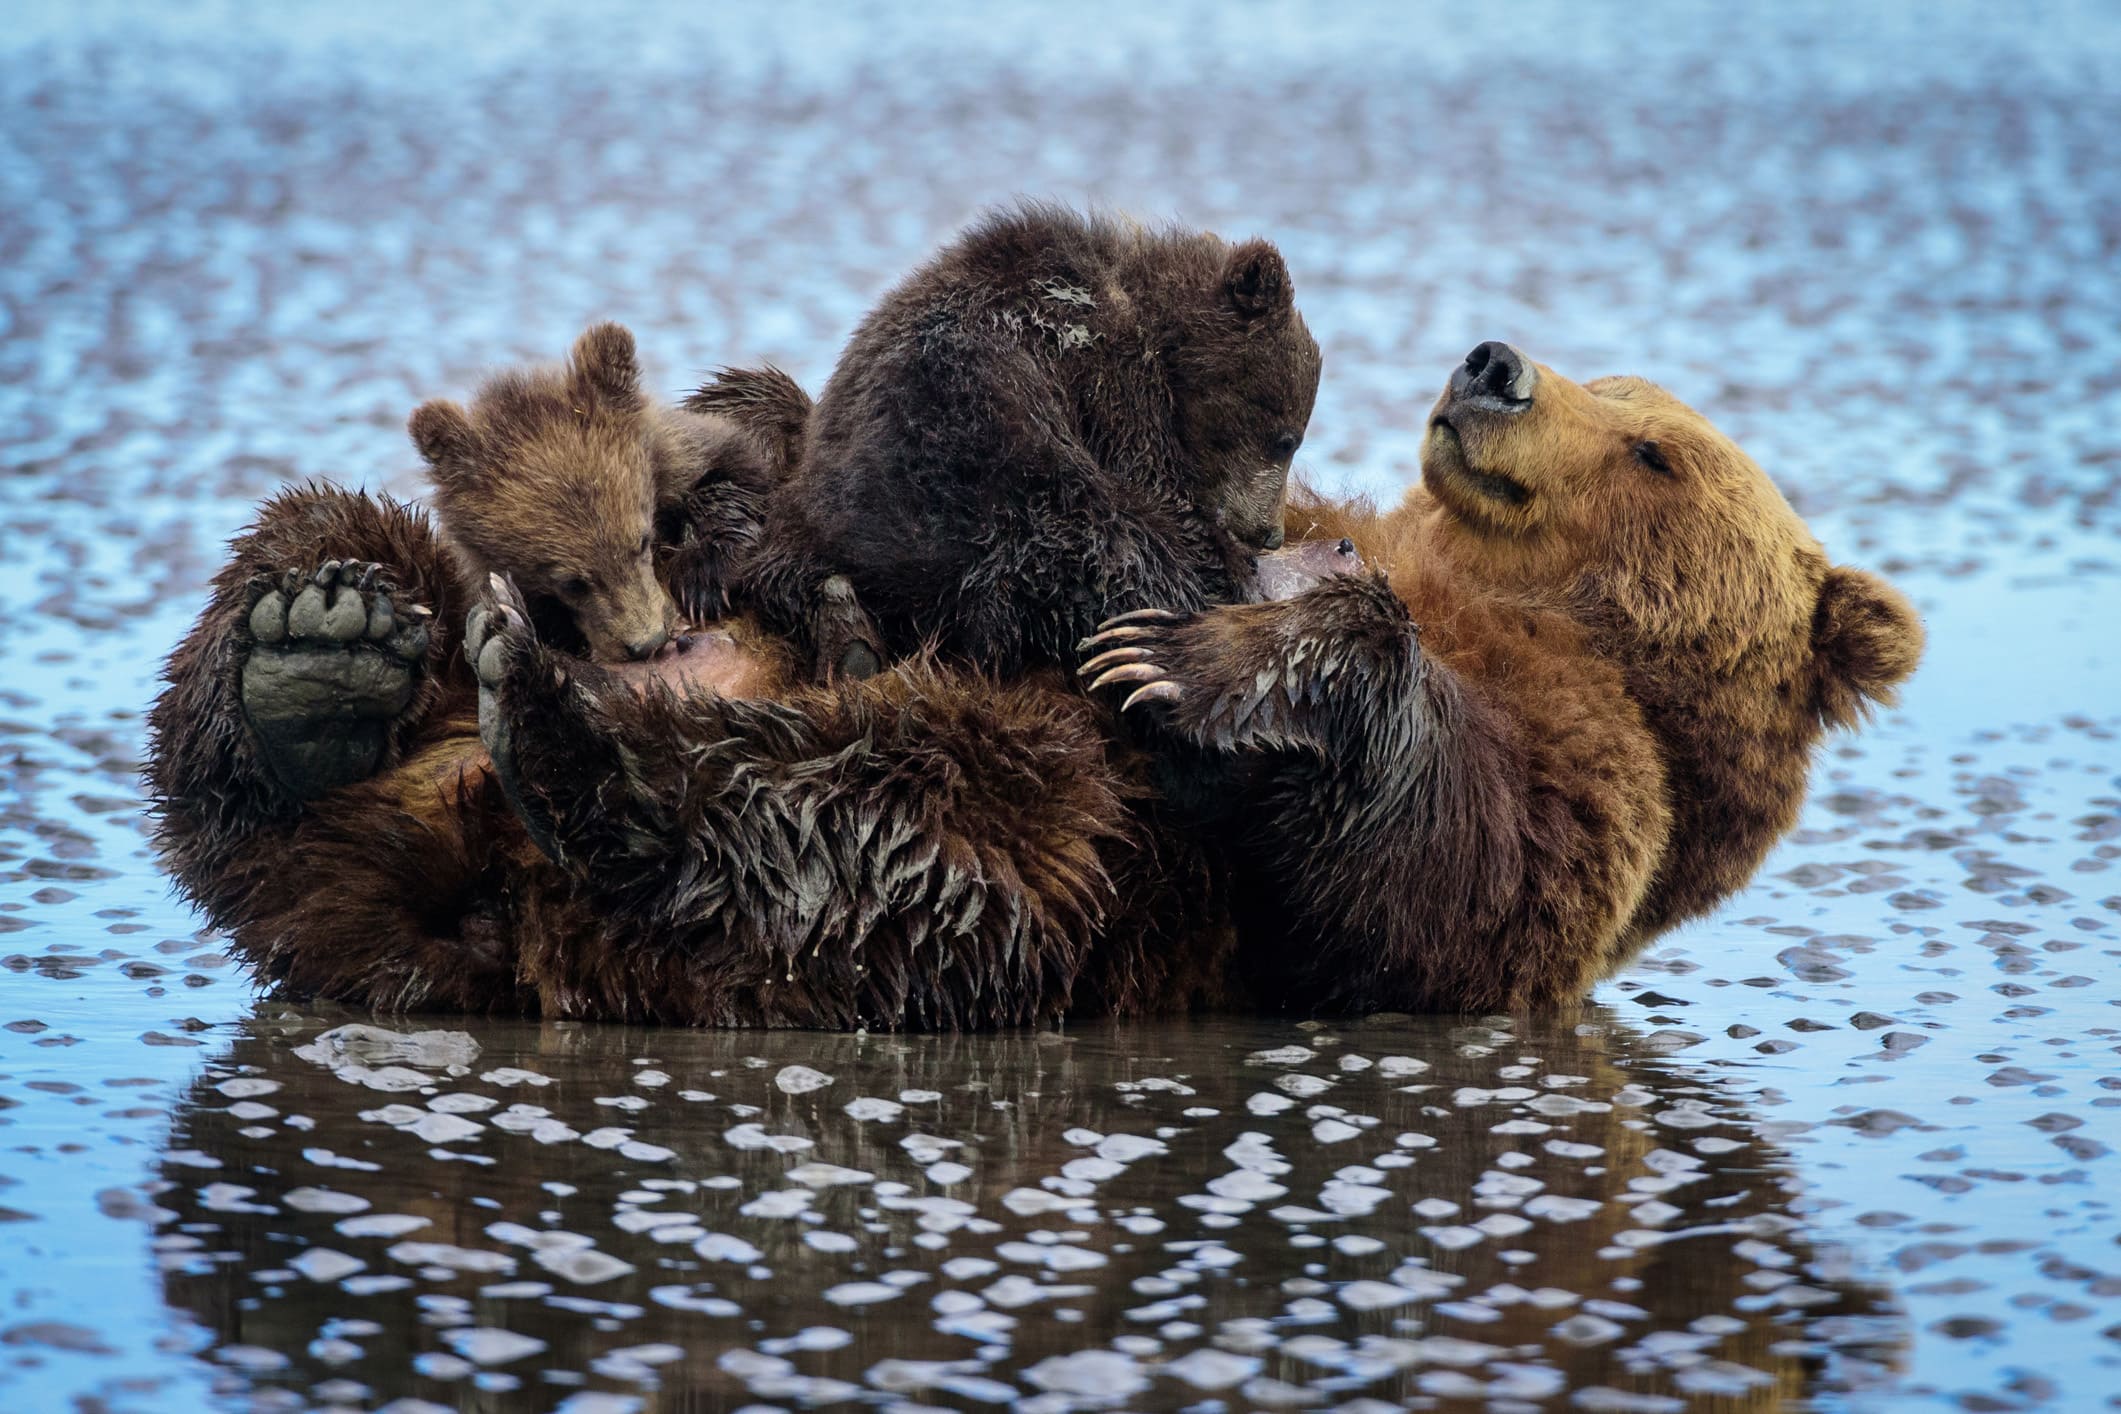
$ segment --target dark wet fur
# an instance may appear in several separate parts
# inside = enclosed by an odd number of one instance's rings
[[[1074,643],[1107,614],[1148,605],[1189,608],[1246,597],[1252,552],[1222,522],[1238,508],[1266,515],[1258,482],[1242,480],[1278,457],[1281,474],[1312,410],[1320,355],[1295,308],[1287,270],[1273,246],[1181,231],[1149,231],[1052,207],[1024,206],[984,220],[887,294],[856,332],[810,418],[800,466],[779,490],[747,582],[754,602],[778,630],[804,635],[817,584],[844,573],[897,655],[934,643],[946,657],[1004,673],[1070,661]]]
[[[168,686],[154,707],[148,779],[158,816],[157,842],[177,882],[260,977],[285,992],[389,1010],[437,1009],[706,1024],[965,1029],[1032,1022],[1065,1012],[1087,967],[1099,1009],[1125,1012],[1180,1007],[1218,986],[1216,933],[1199,955],[1165,945],[1198,915],[1170,909],[1173,871],[1142,860],[1200,856],[1132,815],[1135,771],[1111,744],[1096,705],[1049,681],[1009,683],[916,662],[862,684],[788,688],[771,702],[598,689],[600,669],[545,647],[521,655],[509,701],[520,778],[548,821],[564,868],[540,852],[505,799],[478,738],[476,682],[465,666],[458,627],[469,592],[424,514],[325,486],[283,492],[236,543],[206,611],[167,665]],[[290,565],[350,557],[381,562],[402,597],[437,609],[421,685],[374,777],[306,803],[283,790],[260,760],[237,695],[254,580]]]
[[[792,377],[779,368],[770,366],[754,369],[721,368],[681,404],[686,411],[725,418],[752,436],[770,476],[769,486],[782,480],[799,466],[813,400]]]

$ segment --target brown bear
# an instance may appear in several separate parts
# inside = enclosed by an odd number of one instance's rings
[[[1421,484],[1392,512],[1308,500],[1291,508],[1291,533],[1351,537],[1377,574],[1342,578],[1282,602],[1121,616],[1091,640],[1086,673],[1183,742],[1251,765],[1231,871],[1244,889],[1239,966],[1257,993],[1299,1011],[1544,1009],[1573,1000],[1654,937],[1740,889],[1798,815],[1815,746],[1828,728],[1853,726],[1915,669],[1924,633],[1908,602],[1873,574],[1833,564],[1765,474],[1703,418],[1654,385],[1625,376],[1576,385],[1503,343],[1485,342],[1454,371],[1428,422]]]
[[[727,564],[753,541],[784,450],[782,433],[734,415],[730,397],[721,411],[666,407],[644,394],[634,337],[621,325],[604,322],[581,334],[565,366],[507,369],[482,383],[468,410],[449,400],[431,400],[414,411],[408,428],[433,477],[433,502],[444,533],[470,582],[482,585],[490,572],[508,574],[530,600],[543,632],[606,662],[645,659],[663,647],[677,627],[680,604],[695,621],[717,617],[727,608]]]
[[[1272,244],[1085,216],[1056,206],[1026,205],[982,220],[889,292],[858,328],[808,419],[795,468],[775,490],[757,552],[743,568],[744,594],[777,630],[805,639],[819,585],[843,575],[881,633],[886,658],[932,645],[946,658],[1002,673],[1072,661],[1073,645],[1107,614],[1154,604],[1192,609],[1254,596],[1253,558],[1280,544],[1288,473],[1311,413],[1320,371],[1319,351],[1295,306],[1288,268]]]
[[[383,499],[312,485],[276,496],[235,544],[199,622],[172,656],[150,722],[149,782],[159,847],[178,882],[259,978],[288,992],[386,1009],[438,1009],[706,1024],[967,1028],[1033,1022],[1061,1011],[1113,893],[1107,856],[1128,828],[1128,809],[1092,704],[1078,694],[907,665],[866,682],[827,687],[762,670],[758,655],[709,645],[607,670],[585,660],[563,659],[574,684],[617,682],[617,692],[571,695],[585,772],[637,720],[672,722],[680,698],[639,675],[692,676],[711,690],[683,700],[713,728],[663,736],[649,773],[692,827],[695,852],[661,878],[668,897],[615,907],[541,852],[506,799],[479,738],[477,690],[459,628],[474,592],[425,514]],[[317,792],[282,738],[326,743],[355,725],[362,745],[332,762],[350,778]],[[292,575],[320,592],[324,614],[287,614],[275,634],[259,636],[254,608]],[[657,840],[670,829],[619,782],[599,779],[613,823],[633,820]],[[245,690],[261,661],[280,684],[281,737],[262,729]]]
[[[1159,946],[1179,926],[1220,946],[1228,932],[1203,926],[1199,911],[1152,907],[1190,879],[1140,850],[1138,779],[1092,702],[1052,677],[1007,683],[915,659],[863,682],[814,685],[765,645],[711,629],[647,660],[602,666],[535,641],[526,604],[509,594],[500,634],[475,615],[474,657],[496,687],[514,665],[514,692],[481,703],[458,624],[475,591],[425,514],[383,499],[312,485],[282,492],[234,544],[205,613],[166,665],[167,686],[153,708],[147,774],[161,851],[178,882],[259,978],[287,992],[386,1009],[441,1009],[693,1024],[960,1029],[1027,1023],[1061,1015],[1088,973],[1100,1008],[1131,1013],[1180,1006],[1219,980],[1194,951]],[[1349,567],[1344,547],[1304,544],[1265,576],[1292,591]],[[259,614],[293,579],[302,586],[288,612]],[[317,790],[316,752],[346,778]],[[481,719],[503,753],[500,772],[480,742]],[[261,672],[280,715],[259,716]]]

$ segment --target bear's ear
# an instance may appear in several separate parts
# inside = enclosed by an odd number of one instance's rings
[[[614,322],[604,322],[587,329],[575,342],[571,355],[571,374],[594,393],[597,398],[621,409],[639,403],[641,375],[634,337],[628,329]]]
[[[459,481],[475,472],[478,464],[478,438],[463,408],[453,401],[436,398],[420,405],[409,418],[408,430],[416,447],[435,474],[438,483]]]
[[[1815,612],[1812,633],[1815,711],[1827,726],[1853,727],[1863,720],[1873,705],[1891,705],[1897,698],[1896,687],[1914,671],[1924,647],[1925,632],[1918,616],[1903,595],[1879,577],[1858,569],[1835,565],[1828,569]]]
[[[1283,257],[1271,243],[1255,238],[1232,248],[1224,266],[1222,284],[1224,298],[1239,315],[1248,320],[1286,314],[1293,310],[1293,285]]]

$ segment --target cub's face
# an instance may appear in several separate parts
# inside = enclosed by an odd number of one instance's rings
[[[617,325],[599,325],[581,336],[566,367],[503,373],[482,387],[470,410],[437,399],[414,413],[410,432],[431,469],[442,528],[475,574],[500,573],[513,578],[542,622],[573,625],[591,657],[613,663],[648,658],[667,642],[676,625],[676,606],[655,575],[653,548],[658,489],[653,442],[655,427],[640,393],[631,335]]]
[[[1170,359],[1178,434],[1197,478],[1189,490],[1197,507],[1250,550],[1273,549],[1282,543],[1282,518],[1291,466],[1312,412],[1321,371],[1320,352],[1293,303],[1293,289],[1280,254],[1264,241],[1249,241],[1231,249],[1198,317],[1187,321]]]
[[[1778,676],[1840,673],[1857,694],[1879,699],[1912,668],[1921,643],[1921,628],[1901,596],[1872,575],[1829,565],[1816,539],[1763,471],[1703,417],[1651,382],[1614,376],[1578,385],[1500,342],[1478,346],[1454,372],[1431,413],[1423,454],[1423,486],[1437,508],[1444,547],[1454,563],[1498,588],[1518,587],[1576,608],[1602,628],[1615,629],[1639,651],[1714,673],[1756,666]],[[1848,625],[1856,626],[1864,641],[1844,642]]]
[[[640,438],[586,424],[554,430],[512,459],[511,471],[491,479],[485,505],[464,537],[485,542],[484,559],[513,576],[529,601],[563,609],[597,661],[618,662],[648,658],[667,642],[676,625],[676,607],[656,576],[654,557],[655,482]]]

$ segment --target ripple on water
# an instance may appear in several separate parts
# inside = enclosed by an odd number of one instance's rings
[[[581,16],[580,7],[282,7],[239,14],[16,5],[0,47],[0,927],[0,1405],[488,1404],[603,1412],[654,1398],[709,1407],[864,1398],[960,1407],[1489,1401],[1668,1409],[1676,1400],[2080,1404],[2121,1385],[2111,1168],[2121,1136],[2111,1008],[2121,810],[2112,619],[2121,474],[2111,415],[2120,350],[2114,17],[2094,7],[1634,7],[1629,26],[1545,0],[1434,21],[1364,8],[1079,6],[1077,24],[983,5],[822,13],[797,4]],[[590,317],[626,318],[667,391],[719,362],[777,359],[814,388],[875,290],[981,204],[1022,190],[1277,237],[1328,360],[1305,462],[1329,488],[1390,494],[1413,473],[1424,408],[1443,370],[1476,340],[1508,336],[1570,372],[1645,371],[1702,406],[1778,477],[1838,554],[1894,574],[1928,615],[1934,648],[1899,714],[1826,752],[1804,824],[1748,893],[1630,968],[1580,1026],[1203,1024],[958,1041],[706,1037],[464,1022],[402,1024],[260,1006],[153,867],[134,781],[154,671],[255,497],[309,475],[413,491],[405,410],[502,362],[551,355]]]

